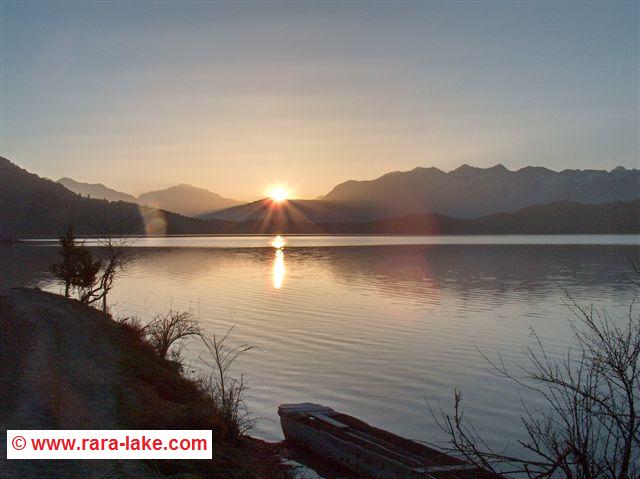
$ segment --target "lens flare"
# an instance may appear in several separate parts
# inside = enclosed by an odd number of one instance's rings
[[[161,210],[144,206],[138,206],[145,228],[145,232],[147,236],[164,236],[167,231],[167,223],[164,214]]]

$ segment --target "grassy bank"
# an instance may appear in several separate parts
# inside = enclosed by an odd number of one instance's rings
[[[7,428],[37,428],[209,429],[213,431],[214,455],[212,460],[188,461],[146,461],[140,465],[140,474],[122,471],[110,477],[161,477],[280,478],[289,477],[288,470],[281,463],[275,446],[246,436],[231,440],[224,434],[225,426],[216,412],[206,388],[199,381],[184,377],[175,363],[161,358],[136,327],[118,322],[96,310],[71,299],[45,292],[21,289],[2,292],[0,296],[0,335],[2,342],[2,374],[6,383],[0,396],[2,407],[2,424]],[[6,467],[17,467],[6,462],[22,462],[19,472],[22,477],[38,477],[26,463],[33,463],[40,473],[53,467],[61,470],[51,477],[80,477],[77,472],[102,467],[114,469],[115,460],[106,465],[98,461],[34,461],[3,461]],[[128,461],[121,468],[134,467]]]
[[[145,341],[138,327],[110,320],[109,338],[122,350],[118,366],[124,375],[132,380],[128,386],[117,391],[118,410],[123,422],[123,427],[141,429],[212,429],[215,444],[213,461],[155,461],[151,463],[153,468],[165,474],[172,474],[188,472],[197,476],[209,477],[268,478],[289,477],[278,456],[276,448],[271,444],[246,436],[230,442],[224,433],[228,426],[214,411],[214,406],[206,388],[200,381],[182,375],[178,366],[173,362],[159,358],[154,349]]]

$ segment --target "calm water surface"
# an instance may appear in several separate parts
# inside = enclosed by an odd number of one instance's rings
[[[638,252],[638,236],[510,237],[282,237],[231,237],[151,238],[139,240],[131,251],[134,260],[118,281],[111,297],[114,312],[138,315],[142,320],[172,308],[191,309],[209,332],[223,333],[234,325],[233,344],[248,343],[257,347],[237,362],[236,371],[244,373],[250,387],[249,409],[260,419],[254,434],[273,441],[282,437],[275,409],[282,402],[317,401],[408,437],[431,441],[441,439],[427,405],[450,407],[454,388],[463,390],[467,414],[493,445],[503,445],[520,437],[520,396],[535,404],[535,399],[492,375],[478,350],[494,357],[499,350],[508,364],[523,363],[523,349],[532,345],[531,328],[540,334],[553,355],[565,354],[571,342],[564,288],[580,302],[604,307],[611,315],[622,314],[636,292],[620,278],[628,271],[627,256]],[[57,252],[46,241],[1,247],[1,274],[4,284],[37,284],[60,292],[46,271]],[[187,347],[188,358],[197,370],[202,349],[195,341]]]

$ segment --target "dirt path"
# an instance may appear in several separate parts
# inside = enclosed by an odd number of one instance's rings
[[[109,341],[110,335],[105,333],[105,320],[98,312],[47,293],[25,290],[3,290],[0,294],[0,440],[2,446],[0,465],[0,478],[92,478],[157,477],[142,461],[6,461],[6,429],[115,429],[119,427],[116,389],[126,393],[126,383],[118,368],[118,350]]]

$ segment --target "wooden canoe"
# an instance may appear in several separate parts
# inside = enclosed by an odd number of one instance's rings
[[[376,479],[496,479],[500,476],[467,463],[437,450],[374,427],[353,417],[315,403],[301,403],[297,404],[283,404],[278,408],[282,429],[287,441],[295,446],[303,448],[317,456],[339,464],[357,474]]]

